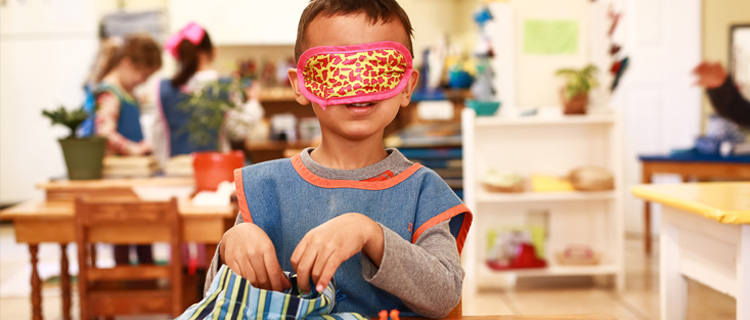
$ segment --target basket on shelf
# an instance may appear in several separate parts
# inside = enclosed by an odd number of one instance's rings
[[[481,182],[485,189],[490,192],[513,193],[525,192],[525,179],[517,173],[509,173],[501,174],[490,168],[481,179]]]
[[[568,245],[563,252],[556,252],[556,258],[559,265],[581,266],[590,265],[599,265],[601,258],[601,254],[593,251],[589,246],[583,245]]]
[[[592,166],[588,166],[584,167],[580,167],[575,169],[568,175],[568,179],[576,190],[585,191],[605,191],[614,189],[614,179],[612,173],[608,170],[604,168]]]

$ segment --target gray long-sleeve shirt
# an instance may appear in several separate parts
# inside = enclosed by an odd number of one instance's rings
[[[401,237],[395,232],[382,225],[384,241],[384,253],[379,269],[366,255],[362,255],[362,275],[367,282],[398,297],[409,309],[425,317],[444,317],[459,302],[464,275],[455,240],[450,231],[447,221],[430,228],[423,233],[414,244]],[[360,169],[346,170],[327,168],[315,162],[310,156],[311,148],[307,148],[301,154],[302,163],[314,174],[325,179],[360,181],[379,176],[390,170],[394,176],[414,165],[396,149],[387,149],[389,155],[384,159],[372,165]],[[217,250],[207,274],[204,292],[210,285],[220,266],[219,250]],[[243,222],[240,214],[238,215],[235,225]]]

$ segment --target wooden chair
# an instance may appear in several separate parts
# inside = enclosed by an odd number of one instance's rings
[[[445,318],[448,319],[455,318],[459,318],[463,316],[462,303],[462,299],[460,299],[458,303],[449,313]]]
[[[86,200],[77,197],[75,215],[76,238],[79,265],[78,288],[80,299],[80,316],[85,320],[99,316],[111,317],[115,315],[167,313],[177,318],[183,310],[182,299],[181,247],[181,221],[177,209],[177,202],[174,198],[167,202],[144,202],[132,199],[98,199]],[[90,249],[93,243],[103,243],[118,244],[152,244],[156,242],[168,242],[171,246],[171,256],[168,266],[148,265],[126,266],[117,266],[113,268],[98,268],[91,262]],[[169,287],[159,286],[158,279],[169,279]]]

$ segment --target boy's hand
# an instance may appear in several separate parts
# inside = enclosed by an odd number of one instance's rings
[[[316,291],[321,292],[326,288],[341,263],[361,251],[368,255],[378,266],[381,262],[383,254],[383,232],[381,227],[370,218],[358,213],[348,213],[330,220],[308,232],[297,246],[291,257],[291,262],[298,276],[298,286],[303,293],[310,293],[309,280],[311,276],[316,286]]]
[[[249,223],[241,223],[228,230],[223,236],[219,250],[224,263],[232,270],[244,278],[249,280],[254,287],[268,290],[281,291],[292,286],[281,270],[273,244],[265,232],[255,224]]]

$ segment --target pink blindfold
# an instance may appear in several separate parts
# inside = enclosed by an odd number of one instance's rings
[[[413,72],[411,55],[406,47],[396,42],[385,41],[349,46],[332,46],[314,47],[304,52],[299,60],[297,68],[297,75],[301,93],[310,100],[319,104],[324,110],[327,105],[359,103],[389,99],[397,95],[406,87]]]

